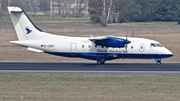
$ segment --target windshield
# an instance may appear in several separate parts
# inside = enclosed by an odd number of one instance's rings
[[[160,44],[156,44],[157,47],[164,47]]]
[[[152,43],[151,42],[150,47],[163,47],[161,44],[157,43]]]

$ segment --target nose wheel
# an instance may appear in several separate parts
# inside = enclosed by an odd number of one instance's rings
[[[161,58],[156,58],[155,60],[157,63],[157,65],[161,65]]]
[[[161,65],[161,61],[157,61],[157,65]]]

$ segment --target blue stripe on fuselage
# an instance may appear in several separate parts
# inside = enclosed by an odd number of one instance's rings
[[[64,52],[46,52],[46,53],[55,55],[59,56],[70,57],[76,57],[88,59],[95,60],[98,58],[96,57],[103,57],[107,60],[111,60],[120,58],[124,58],[139,59],[147,59],[162,58],[166,58],[171,57],[174,55],[172,54],[132,54],[126,53],[122,54],[112,53],[70,53],[66,52],[68,53]]]

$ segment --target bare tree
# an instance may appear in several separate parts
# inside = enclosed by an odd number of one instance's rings
[[[67,0],[66,11],[67,9],[67,15],[71,14],[70,13],[70,10],[71,0]]]
[[[2,10],[1,5],[1,0],[0,1],[0,14],[1,12],[1,8]]]
[[[84,14],[86,17],[88,10],[88,6],[89,0],[84,0],[85,4]]]
[[[90,0],[89,7],[89,12],[91,15],[91,20],[92,20],[96,23],[100,23],[101,25],[105,27],[105,25],[106,27],[110,16],[110,15],[113,2],[114,1],[115,3],[115,0],[97,0],[99,1],[94,0]]]
[[[101,20],[101,24],[104,26],[107,26],[105,25],[106,21],[106,0],[103,0],[103,8],[102,13],[103,13],[100,20]]]
[[[1,10],[2,12],[1,8],[2,10],[1,4],[1,0],[0,1],[0,19],[2,19],[2,13]]]
[[[11,1],[12,0],[8,0],[8,7],[10,5]]]
[[[50,0],[50,17],[54,16],[53,15],[53,9],[52,11],[53,7],[52,4],[52,0]]]
[[[106,27],[109,19],[109,15],[111,11],[112,4],[112,0],[108,0],[107,4],[106,1],[106,0],[104,0],[103,3],[103,16],[100,18],[102,18],[101,25],[105,27],[105,25]]]
[[[76,15],[76,8],[77,0],[75,0],[74,7],[74,15]]]
[[[58,5],[58,14],[60,15],[61,14],[60,9],[60,5],[61,7],[60,2],[62,0],[57,0],[57,5],[58,3],[57,7]]]
[[[67,16],[65,15],[70,15],[72,12],[72,15],[77,15],[73,17],[76,17],[82,14],[82,10],[85,13],[89,12],[88,11],[88,1],[90,0],[0,0],[1,1],[0,4],[0,8],[1,12],[4,11],[2,12],[7,12],[7,10],[6,10],[8,5],[13,6],[17,6],[22,8],[26,11],[29,12],[33,12],[37,14],[36,12],[40,12],[44,11],[43,12],[48,14],[49,13],[51,17],[52,12],[54,12],[60,15]]]
[[[108,13],[106,19],[105,25],[107,25],[108,19],[109,21],[109,17],[111,10],[112,4],[112,0],[110,0],[109,8],[108,9]]]
[[[2,14],[7,12],[8,1],[6,0],[1,0],[1,12]]]

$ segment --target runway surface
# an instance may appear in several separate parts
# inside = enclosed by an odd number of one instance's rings
[[[32,74],[95,74],[122,75],[130,75],[147,74],[166,75],[180,75],[180,63],[162,63],[161,65],[157,65],[154,63],[107,63],[103,65],[96,65],[96,63],[36,63],[12,62],[0,62],[0,73],[13,74],[29,73]]]

